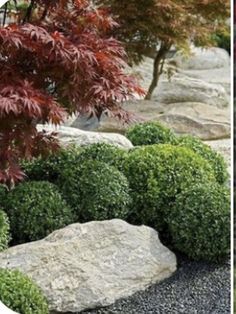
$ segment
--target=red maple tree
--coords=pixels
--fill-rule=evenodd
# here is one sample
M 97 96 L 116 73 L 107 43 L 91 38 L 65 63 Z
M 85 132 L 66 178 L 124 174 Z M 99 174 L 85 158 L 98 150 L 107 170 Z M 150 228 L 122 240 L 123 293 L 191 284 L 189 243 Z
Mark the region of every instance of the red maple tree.
M 121 103 L 127 99 L 143 93 L 134 78 L 124 73 L 126 55 L 122 45 L 109 35 L 116 24 L 105 9 L 95 9 L 91 1 L 83 0 L 32 0 L 23 2 L 9 1 L 5 6 L 3 12 L 3 24 L 0 28 L 0 67 L 1 71 L 0 82 L 0 182 L 9 186 L 22 179 L 24 175 L 19 166 L 19 159 L 45 154 L 58 148 L 58 142 L 55 135 L 37 131 L 36 124 L 41 123 L 52 123 L 56 125 L 60 124 L 67 115 L 73 113 L 83 113 L 100 117 L 102 113 L 114 116 L 125 121 L 129 121 L 129 114 L 122 109 Z M 6 24 L 7 18 L 14 18 L 14 23 Z

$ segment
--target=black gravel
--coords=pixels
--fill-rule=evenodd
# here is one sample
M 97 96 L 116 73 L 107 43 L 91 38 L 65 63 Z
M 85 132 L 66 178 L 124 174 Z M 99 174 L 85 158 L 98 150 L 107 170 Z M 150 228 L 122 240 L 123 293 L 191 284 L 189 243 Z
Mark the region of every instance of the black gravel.
M 194 262 L 182 257 L 178 261 L 179 264 L 176 273 L 170 278 L 158 284 L 154 285 L 145 291 L 139 292 L 128 298 L 117 301 L 114 305 L 104 308 L 82 312 L 85 314 L 159 314 L 175 314 L 179 313 L 190 314 L 230 314 L 230 262 L 228 261 L 218 265 L 202 262 Z

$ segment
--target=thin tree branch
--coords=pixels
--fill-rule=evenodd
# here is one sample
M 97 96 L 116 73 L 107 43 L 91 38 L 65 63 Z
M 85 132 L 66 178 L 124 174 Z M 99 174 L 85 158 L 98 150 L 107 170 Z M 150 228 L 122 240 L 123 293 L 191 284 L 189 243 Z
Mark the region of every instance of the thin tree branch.
M 32 12 L 35 2 L 35 0 L 31 0 L 31 2 L 28 8 L 27 9 L 26 14 L 23 20 L 23 24 L 30 21 L 30 19 Z
M 8 1 L 4 6 L 4 10 L 3 21 L 2 25 L 4 28 L 6 21 L 7 13 L 8 5 Z

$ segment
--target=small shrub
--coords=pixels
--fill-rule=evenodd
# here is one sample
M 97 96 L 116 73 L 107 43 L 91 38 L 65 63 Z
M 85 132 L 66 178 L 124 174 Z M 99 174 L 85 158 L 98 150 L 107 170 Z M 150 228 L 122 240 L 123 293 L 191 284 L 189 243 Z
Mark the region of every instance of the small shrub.
M 22 167 L 27 176 L 29 180 L 40 181 L 48 181 L 53 183 L 57 183 L 57 181 L 62 171 L 64 171 L 64 168 L 72 167 L 72 166 L 77 164 L 78 157 L 80 153 L 81 149 L 77 147 L 71 146 L 66 149 L 62 149 L 58 152 L 49 156 L 46 158 L 41 157 L 33 159 L 29 161 L 22 161 Z
M 203 183 L 193 186 L 191 186 L 176 197 L 175 203 L 168 217 L 168 224 L 175 248 L 192 258 L 197 260 L 202 259 L 212 261 L 216 261 L 227 255 L 230 251 L 230 201 L 229 192 L 226 188 L 216 184 Z
M 221 48 L 226 50 L 229 54 L 230 56 L 231 52 L 231 39 L 230 32 L 225 34 L 219 33 L 217 33 L 212 36 L 214 41 L 216 42 L 217 46 Z
M 49 312 L 47 302 L 40 289 L 26 276 L 22 274 L 16 270 L 13 271 L 5 269 L 0 269 L 0 292 L 1 300 L 7 307 L 16 312 L 22 314 L 48 314 Z
M 205 144 L 199 139 L 192 136 L 183 136 L 178 139 L 178 143 L 179 145 L 187 147 L 191 149 L 202 157 L 209 162 L 215 174 L 216 179 L 218 183 L 222 184 L 226 183 L 229 177 L 229 176 L 226 163 L 224 159 L 220 154 L 215 151 L 211 149 L 211 147 Z
M 9 193 L 5 203 L 5 208 L 9 216 L 12 234 L 14 243 L 19 243 L 38 240 L 46 236 L 53 231 L 74 222 L 74 218 L 71 210 L 61 196 L 56 186 L 51 183 L 42 181 L 32 181 L 30 182 L 25 182 L 20 184 L 13 190 Z
M 114 166 L 119 169 L 120 168 L 122 163 L 125 159 L 127 155 L 127 153 L 125 150 L 109 144 L 103 143 L 95 143 L 97 144 L 92 144 L 83 148 L 79 157 L 79 161 L 82 162 L 86 161 L 91 159 L 107 163 L 109 165 Z
M 129 128 L 126 134 L 126 137 L 131 141 L 134 146 L 146 145 L 159 144 L 168 144 L 166 143 L 172 144 L 176 142 L 176 138 L 174 134 L 170 129 L 165 127 L 161 124 L 157 122 L 147 122 L 145 123 L 137 124 Z
M 10 239 L 10 235 L 9 230 L 10 230 L 9 221 L 7 216 L 6 213 L 0 210 L 0 252 L 7 248 Z
M 5 186 L 0 184 L 0 208 L 3 207 L 4 201 L 6 197 L 7 193 L 8 192 L 6 187 Z
M 139 147 L 130 152 L 124 164 L 124 173 L 128 179 L 130 186 L 133 202 L 131 215 L 129 219 L 132 223 L 142 224 L 143 223 L 151 226 L 160 231 L 165 228 L 164 218 L 175 199 L 176 195 L 182 191 L 186 186 L 190 186 L 195 182 L 215 181 L 213 172 L 208 163 L 200 156 L 187 148 L 164 144 Z
M 114 167 L 110 166 L 103 162 L 92 160 L 80 164 L 78 167 L 64 173 L 64 176 L 62 190 L 64 195 L 68 202 L 75 210 L 79 221 L 100 220 L 116 218 L 125 219 L 127 215 L 130 202 L 129 189 L 128 182 L 124 175 Z

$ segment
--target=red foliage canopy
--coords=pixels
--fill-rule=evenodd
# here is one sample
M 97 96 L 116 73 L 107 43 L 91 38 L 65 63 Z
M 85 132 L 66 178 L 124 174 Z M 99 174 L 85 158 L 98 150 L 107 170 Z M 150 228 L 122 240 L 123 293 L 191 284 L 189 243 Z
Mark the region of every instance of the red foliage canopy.
M 129 121 L 129 114 L 122 109 L 120 103 L 143 92 L 138 86 L 134 78 L 124 73 L 126 53 L 120 43 L 109 35 L 116 24 L 104 9 L 96 9 L 90 1 L 84 0 L 36 0 L 30 0 L 23 15 L 20 10 L 16 12 L 17 22 L 0 27 L 0 67 L 1 71 L 0 82 L 0 182 L 10 185 L 24 177 L 19 166 L 19 159 L 45 154 L 58 148 L 58 143 L 55 134 L 47 134 L 43 132 L 38 132 L 36 127 L 37 123 L 52 123 L 56 125 L 60 124 L 67 114 L 78 112 L 100 117 L 102 113 L 114 116 L 125 121 Z M 7 13 L 12 16 L 12 11 Z

